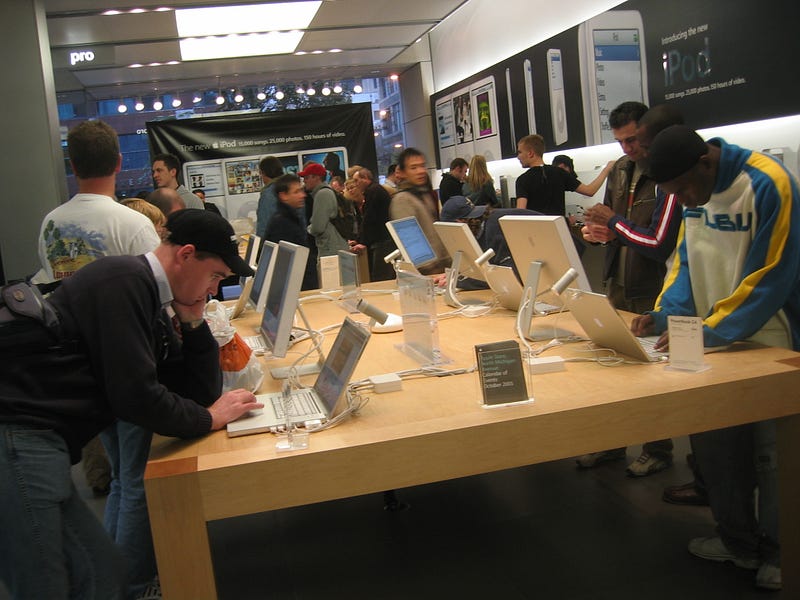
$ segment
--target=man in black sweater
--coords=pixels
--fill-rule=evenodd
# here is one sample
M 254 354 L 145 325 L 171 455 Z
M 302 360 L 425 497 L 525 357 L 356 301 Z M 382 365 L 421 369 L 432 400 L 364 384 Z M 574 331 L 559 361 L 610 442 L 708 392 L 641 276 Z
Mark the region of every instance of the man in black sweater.
M 450 165 L 449 172 L 443 174 L 439 190 L 439 200 L 442 205 L 452 196 L 462 196 L 463 183 L 467 173 L 468 167 L 467 161 L 463 158 L 457 157 L 451 161 Z
M 5 442 L 0 451 L 0 493 L 4 506 L 0 514 L 0 576 L 14 598 L 96 597 L 121 598 L 124 592 L 125 566 L 114 544 L 74 489 L 69 467 L 80 460 L 82 446 L 118 418 L 168 436 L 195 437 L 220 428 L 248 411 L 262 406 L 248 390 L 236 390 L 222 394 L 218 346 L 202 316 L 206 298 L 228 274 L 253 275 L 240 256 L 231 224 L 211 212 L 188 209 L 171 214 L 168 221 L 169 238 L 147 255 L 102 258 L 79 270 L 48 298 L 60 317 L 65 343 L 29 355 L 9 357 L 0 362 L 0 431 Z

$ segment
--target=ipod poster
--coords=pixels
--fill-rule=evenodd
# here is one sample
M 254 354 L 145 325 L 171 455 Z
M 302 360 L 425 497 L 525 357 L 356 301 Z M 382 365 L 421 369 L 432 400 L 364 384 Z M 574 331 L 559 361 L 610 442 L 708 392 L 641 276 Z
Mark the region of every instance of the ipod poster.
M 800 3 L 795 0 L 776 0 L 768 8 L 740 0 L 706 0 L 700 4 L 690 0 L 659 3 L 648 0 L 631 0 L 529 48 L 444 90 L 441 95 L 492 75 L 496 82 L 497 120 L 491 127 L 503 139 L 502 158 L 512 158 L 517 150 L 513 141 L 534 132 L 544 136 L 547 152 L 613 141 L 607 116 L 621 101 L 636 100 L 651 106 L 667 102 L 680 109 L 687 124 L 696 129 L 796 114 L 800 81 L 787 66 L 800 52 L 800 38 L 794 30 L 800 21 Z M 549 81 L 548 49 L 560 49 L 566 122 L 561 126 L 553 124 L 553 106 L 559 95 Z

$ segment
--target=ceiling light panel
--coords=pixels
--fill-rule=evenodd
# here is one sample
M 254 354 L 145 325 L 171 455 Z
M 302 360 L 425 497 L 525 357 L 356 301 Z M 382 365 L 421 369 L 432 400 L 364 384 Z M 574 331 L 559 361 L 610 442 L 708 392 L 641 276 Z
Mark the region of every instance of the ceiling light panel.
M 238 33 L 247 33 L 255 30 L 260 32 L 269 31 L 286 31 L 307 28 L 323 2 L 317 0 L 297 2 L 200 8 L 175 10 L 175 16 L 178 33 L 181 38 Z
M 303 33 L 299 31 L 289 32 L 270 32 L 270 33 L 182 39 L 179 41 L 182 60 L 187 61 L 280 54 L 289 54 L 293 52 L 302 39 Z

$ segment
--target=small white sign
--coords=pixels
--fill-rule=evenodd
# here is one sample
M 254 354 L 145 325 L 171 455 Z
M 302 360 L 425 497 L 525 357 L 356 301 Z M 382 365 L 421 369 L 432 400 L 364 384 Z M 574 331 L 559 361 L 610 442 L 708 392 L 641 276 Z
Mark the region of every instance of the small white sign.
M 668 316 L 669 344 L 669 354 L 670 360 L 668 368 L 685 371 L 698 372 L 707 370 L 711 367 L 704 360 L 703 325 L 701 317 L 675 316 Z

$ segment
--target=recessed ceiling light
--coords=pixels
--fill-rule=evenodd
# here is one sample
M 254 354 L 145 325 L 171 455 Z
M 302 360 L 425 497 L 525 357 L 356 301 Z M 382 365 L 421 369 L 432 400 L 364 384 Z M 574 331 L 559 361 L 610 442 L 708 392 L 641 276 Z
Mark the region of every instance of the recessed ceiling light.
M 106 16 L 110 16 L 117 15 L 121 14 L 121 11 L 117 10 L 107 10 L 103 12 L 102 11 L 101 15 Z
M 142 8 L 133 8 L 128 11 L 130 15 L 131 14 L 137 14 L 146 12 L 146 10 Z
M 299 51 L 295 52 L 295 55 L 302 56 L 302 55 L 306 55 L 308 53 L 305 51 Z
M 362 86 L 359 84 L 357 84 L 353 86 L 353 91 L 358 94 L 360 94 L 363 90 Z
M 180 64 L 180 61 L 174 60 L 172 60 L 165 63 L 163 64 L 168 65 L 175 65 Z
M 130 65 L 129 64 L 129 68 L 140 68 L 144 66 L 144 65 L 139 63 L 135 63 Z
M 155 9 L 154 8 L 153 12 L 165 12 L 175 10 L 169 7 L 160 7 Z
M 182 102 L 180 98 L 175 97 L 174 99 L 173 97 L 172 104 L 173 108 L 177 108 L 181 106 Z
M 285 96 L 284 92 L 280 90 L 278 90 L 275 94 L 275 98 L 278 100 L 282 100 Z
M 330 53 L 338 53 L 342 52 L 342 49 L 336 48 L 334 48 L 329 50 Z
M 397 81 L 399 78 L 399 76 L 398 75 L 393 73 L 389 77 L 389 79 L 393 81 Z
M 312 51 L 312 54 L 319 55 L 317 54 L 321 54 L 324 52 L 321 50 L 316 50 Z

